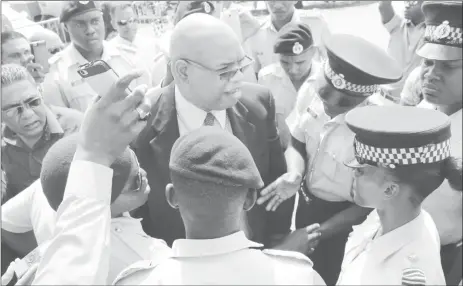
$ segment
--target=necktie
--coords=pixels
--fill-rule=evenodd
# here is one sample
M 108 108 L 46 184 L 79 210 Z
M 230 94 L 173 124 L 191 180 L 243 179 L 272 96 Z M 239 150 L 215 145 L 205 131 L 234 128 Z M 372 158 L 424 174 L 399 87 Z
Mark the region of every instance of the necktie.
M 220 124 L 216 118 L 212 113 L 208 112 L 204 121 L 204 126 L 220 126 Z

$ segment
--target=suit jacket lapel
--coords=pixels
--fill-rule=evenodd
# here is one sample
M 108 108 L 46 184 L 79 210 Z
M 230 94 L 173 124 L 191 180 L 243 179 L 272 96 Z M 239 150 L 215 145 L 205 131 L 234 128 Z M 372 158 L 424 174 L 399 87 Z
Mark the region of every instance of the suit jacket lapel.
M 158 164 L 161 168 L 159 169 L 166 169 L 169 164 L 170 155 L 174 142 L 180 137 L 175 105 L 175 99 L 174 95 L 175 91 L 175 85 L 172 83 L 163 95 L 159 100 L 159 107 L 156 115 L 152 122 L 151 127 L 157 135 L 150 141 L 150 144 Z
M 255 126 L 247 120 L 247 116 L 248 112 L 247 108 L 239 101 L 231 108 L 227 109 L 227 115 L 230 121 L 230 123 L 233 133 L 252 153 L 252 148 L 254 145 L 254 140 L 253 140 L 255 132 Z

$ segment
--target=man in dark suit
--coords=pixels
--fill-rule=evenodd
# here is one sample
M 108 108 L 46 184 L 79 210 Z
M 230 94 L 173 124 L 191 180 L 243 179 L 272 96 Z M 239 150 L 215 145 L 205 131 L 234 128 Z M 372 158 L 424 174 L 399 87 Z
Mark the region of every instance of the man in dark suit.
M 287 171 L 275 121 L 275 108 L 273 98 L 268 89 L 258 85 L 242 82 L 244 69 L 252 64 L 252 60 L 246 56 L 239 41 L 231 28 L 214 17 L 204 14 L 193 14 L 180 21 L 174 29 L 170 43 L 171 59 L 171 70 L 175 81 L 164 89 L 153 105 L 147 127 L 133 144 L 141 165 L 147 172 L 151 190 L 148 202 L 140 212 L 145 230 L 149 235 L 166 240 L 170 244 L 176 239 L 185 237 L 184 226 L 179 211 L 172 209 L 166 201 L 165 186 L 171 182 L 168 165 L 173 144 L 181 136 L 202 126 L 216 126 L 232 133 L 244 143 L 250 151 L 265 184 L 268 184 Z M 242 220 L 242 228 L 250 239 L 270 246 L 289 233 L 294 200 L 289 200 L 275 212 L 266 212 L 264 207 L 253 208 Z

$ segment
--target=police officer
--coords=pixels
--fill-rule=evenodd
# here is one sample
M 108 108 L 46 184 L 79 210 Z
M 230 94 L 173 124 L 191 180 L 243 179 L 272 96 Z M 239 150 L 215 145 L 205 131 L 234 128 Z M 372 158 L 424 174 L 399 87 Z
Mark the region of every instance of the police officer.
M 53 105 L 68 107 L 82 111 L 86 110 L 89 103 L 96 95 L 95 91 L 89 85 L 77 72 L 79 66 L 94 60 L 103 60 L 109 64 L 116 73 L 120 76 L 126 74 L 135 68 L 126 58 L 122 56 L 118 50 L 104 41 L 104 24 L 101 10 L 96 7 L 94 1 L 69 1 L 64 4 L 61 14 L 60 19 L 69 33 L 72 42 L 61 52 L 50 59 L 50 70 L 45 79 L 43 86 L 43 97 L 46 103 Z M 149 76 L 146 74 L 134 81 L 134 86 L 141 84 L 149 84 Z
M 296 217 L 296 229 L 320 222 L 321 239 L 311 258 L 314 262 L 314 266 L 328 284 L 334 284 L 339 273 L 346 241 L 352 226 L 361 222 L 370 210 L 358 206 L 352 203 L 350 193 L 353 179 L 351 170 L 343 164 L 345 156 L 352 153 L 352 146 L 348 143 L 353 141 L 354 135 L 347 127 L 344 120 L 346 112 L 365 104 L 366 98 L 376 91 L 379 84 L 394 82 L 400 79 L 402 74 L 400 69 L 393 59 L 384 51 L 363 39 L 354 36 L 341 34 L 333 34 L 324 40 L 328 55 L 328 60 L 324 65 L 324 70 L 318 75 L 316 89 L 308 90 L 317 94 L 307 93 L 299 97 L 294 112 L 297 116 L 290 128 L 292 137 L 290 145 L 285 153 L 288 171 L 262 192 L 258 203 L 262 204 L 269 200 L 266 210 L 275 210 L 281 202 L 296 194 L 303 181 Z
M 446 283 L 440 259 L 440 244 L 438 231 L 431 216 L 420 207 L 424 199 L 440 186 L 446 178 L 451 185 L 458 185 L 461 193 L 461 158 L 452 158 L 450 150 L 451 122 L 448 116 L 439 111 L 399 106 L 384 107 L 378 106 L 369 106 L 353 110 L 346 115 L 346 123 L 355 134 L 354 149 L 355 159 L 345 164 L 354 169 L 354 180 L 351 195 L 356 204 L 366 207 L 375 208 L 365 222 L 355 228 L 348 241 L 338 285 L 456 285 Z
M 451 154 L 455 157 L 462 157 L 462 80 L 463 60 L 462 45 L 463 41 L 462 32 L 463 27 L 462 16 L 462 1 L 427 1 L 422 4 L 425 17 L 426 29 L 423 47 L 417 51 L 418 56 L 424 57 L 419 75 L 420 89 L 424 99 L 417 107 L 435 108 L 447 114 L 452 122 Z M 424 209 L 430 213 L 434 220 L 440 235 L 442 263 L 447 282 L 450 286 L 457 284 L 462 276 L 462 268 L 457 266 L 461 261 L 462 221 L 462 193 L 456 190 L 446 182 L 445 182 L 423 202 Z M 452 268 L 459 269 L 459 275 L 452 274 Z
M 178 239 L 173 244 L 173 256 L 159 263 L 143 261 L 123 271 L 113 284 L 120 285 L 155 285 L 244 284 L 274 285 L 285 284 L 324 285 L 323 281 L 313 269 L 311 260 L 299 253 L 281 250 L 262 250 L 262 245 L 249 240 L 240 229 L 240 220 L 243 212 L 250 210 L 254 205 L 257 196 L 256 189 L 263 187 L 263 181 L 248 149 L 237 137 L 217 127 L 202 127 L 178 139 L 172 149 L 169 166 L 172 183 L 166 187 L 166 197 L 169 204 L 180 211 L 186 230 L 186 239 Z M 307 242 L 307 233 L 303 233 L 299 238 Z
M 281 30 L 274 47 L 274 52 L 279 55 L 279 62 L 275 63 L 263 68 L 259 73 L 258 78 L 258 83 L 268 87 L 271 91 L 275 99 L 275 103 L 277 122 L 283 147 L 287 148 L 291 136 L 286 123 L 286 119 L 294 107 L 299 90 L 304 90 L 308 88 L 303 85 L 314 85 L 315 79 L 315 75 L 320 65 L 316 61 L 313 65 L 313 58 L 316 52 L 311 31 L 308 25 L 301 23 L 297 23 L 286 26 Z

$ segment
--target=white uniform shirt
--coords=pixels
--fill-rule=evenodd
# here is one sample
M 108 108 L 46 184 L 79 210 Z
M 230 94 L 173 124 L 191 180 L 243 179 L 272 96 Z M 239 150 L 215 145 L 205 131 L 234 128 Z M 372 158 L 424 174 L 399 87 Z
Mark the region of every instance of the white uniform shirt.
M 429 212 L 435 222 L 440 235 L 441 244 L 445 245 L 458 242 L 462 240 L 462 192 L 451 188 L 447 180 L 445 180 L 440 187 L 428 196 L 423 203 L 423 208 L 428 212 Z M 451 122 L 451 130 L 452 136 L 450 140 L 451 156 L 456 157 L 462 157 L 462 136 L 462 109 L 450 116 Z M 428 102 L 424 101 L 423 105 Z
M 139 219 L 134 219 L 127 213 L 122 216 L 111 220 L 111 251 L 109 272 L 107 283 L 112 283 L 118 274 L 127 267 L 140 260 L 149 259 L 156 261 L 161 258 L 170 255 L 171 250 L 163 240 L 155 239 L 147 235 L 143 230 Z M 50 207 L 41 187 L 40 180 L 36 180 L 31 186 L 8 201 L 2 208 L 2 228 L 13 233 L 23 233 L 33 230 L 39 245 L 53 238 L 56 216 L 56 212 Z
M 275 105 L 277 125 L 284 146 L 287 146 L 290 140 L 291 135 L 287 125 L 286 120 L 295 106 L 298 94 L 302 94 L 309 93 L 308 89 L 315 88 L 316 80 L 316 76 L 319 71 L 320 64 L 315 61 L 312 65 L 311 70 L 309 75 L 305 82 L 300 87 L 299 91 L 296 90 L 291 80 L 286 73 L 279 62 L 278 63 L 272 64 L 264 68 L 259 72 L 258 83 L 265 86 L 270 89 L 275 101 Z
M 352 201 L 350 194 L 353 179 L 352 170 L 344 165 L 347 160 L 352 159 L 354 154 L 353 143 L 355 135 L 347 126 L 345 122 L 345 114 L 341 114 L 331 120 L 324 111 L 323 104 L 318 95 L 308 93 L 303 97 L 299 97 L 294 110 L 287 122 L 292 136 L 297 140 L 305 144 L 308 157 L 306 171 L 306 184 L 311 193 L 322 200 L 338 202 L 343 201 Z M 311 93 L 316 92 L 312 89 Z
M 109 41 L 110 44 L 114 45 L 125 58 L 129 60 L 131 65 L 139 69 L 145 70 L 149 76 L 149 85 L 152 81 L 150 71 L 151 67 L 150 64 L 155 58 L 158 53 L 157 46 L 156 42 L 152 40 L 152 38 L 137 33 L 133 42 L 131 42 L 123 38 L 118 35 Z
M 230 285 L 325 285 L 318 279 L 318 275 L 312 268 L 312 262 L 304 255 L 293 252 L 251 249 L 262 247 L 262 245 L 248 240 L 242 231 L 224 237 L 215 239 L 199 240 L 179 239 L 173 242 L 173 256 L 159 264 L 146 262 L 135 265 L 122 273 L 115 285 Z
M 88 63 L 88 62 L 78 51 L 72 43 L 62 51 L 50 59 L 50 71 L 46 76 L 42 85 L 43 97 L 46 103 L 52 105 L 72 108 L 84 112 L 91 101 L 97 94 L 90 86 L 77 72 L 79 66 Z M 119 52 L 117 48 L 105 41 L 104 42 L 103 54 L 101 59 L 110 65 L 113 70 L 120 76 L 127 74 L 137 67 L 133 64 Z M 133 81 L 132 88 L 142 84 L 150 85 L 149 74 L 145 73 L 143 76 Z
M 255 65 L 254 65 L 256 73 L 257 73 L 263 68 L 273 63 L 277 63 L 279 60 L 278 54 L 273 53 L 273 47 L 278 36 L 278 33 L 271 20 L 270 14 L 265 20 L 260 29 L 256 34 L 248 38 L 244 43 L 249 45 L 252 51 L 253 57 L 255 61 Z M 308 11 L 302 10 L 296 10 L 291 20 L 287 25 L 299 22 L 307 24 L 311 29 L 315 45 L 317 48 L 317 52 L 313 58 L 321 63 L 325 54 L 324 49 L 322 46 L 322 35 L 329 33 L 327 24 L 322 14 L 317 10 Z
M 422 210 L 418 217 L 404 225 L 381 236 L 381 226 L 377 212 L 373 211 L 362 224 L 354 227 L 346 245 L 345 254 L 337 285 L 446 285 L 440 259 L 440 248 L 439 237 L 434 222 L 429 214 Z
M 392 97 L 398 100 L 406 79 L 411 72 L 421 64 L 421 57 L 416 54 L 417 49 L 422 46 L 425 29 L 425 23 L 421 23 L 416 26 L 411 23 L 408 23 L 396 13 L 389 22 L 384 24 L 385 27 L 390 34 L 390 38 L 388 46 L 388 54 L 396 60 L 403 72 L 403 76 L 401 80 L 395 83 L 384 86 L 389 92 Z

